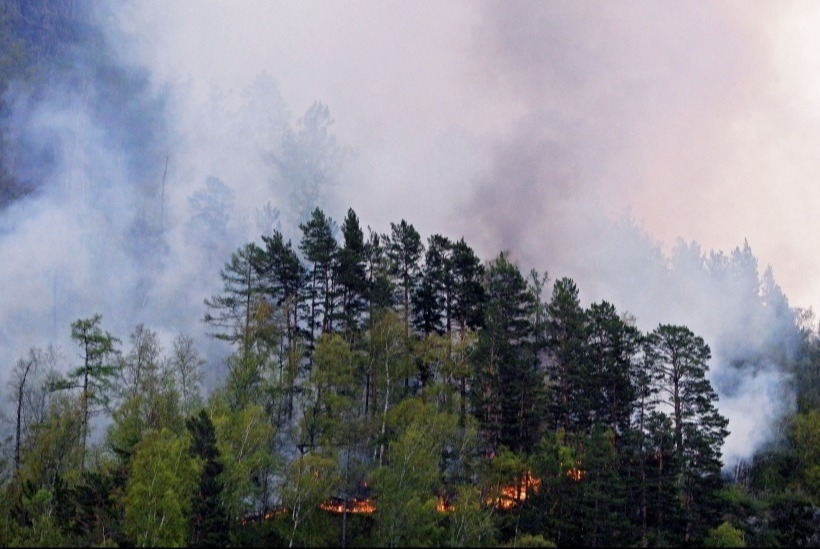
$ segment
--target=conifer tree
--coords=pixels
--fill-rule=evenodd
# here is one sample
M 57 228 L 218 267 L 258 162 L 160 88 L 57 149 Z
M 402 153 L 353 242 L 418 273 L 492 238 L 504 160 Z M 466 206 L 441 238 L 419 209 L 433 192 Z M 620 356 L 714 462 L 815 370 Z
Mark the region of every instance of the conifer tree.
M 391 235 L 386 239 L 386 253 L 389 260 L 390 272 L 400 293 L 396 301 L 401 309 L 405 325 L 405 334 L 408 338 L 411 315 L 411 296 L 418 284 L 421 269 L 420 262 L 424 249 L 420 235 L 413 226 L 402 219 L 400 223 L 391 223 Z
M 719 413 L 716 407 L 717 396 L 706 376 L 711 353 L 708 345 L 685 326 L 660 324 L 651 335 L 657 355 L 657 382 L 663 407 L 658 411 L 670 414 L 675 456 L 676 484 L 683 513 L 683 522 L 677 530 L 682 542 L 687 543 L 703 538 L 715 519 L 716 492 L 721 487 L 721 449 L 727 433 L 728 420 Z
M 389 262 L 387 256 L 386 247 L 390 237 L 379 234 L 368 227 L 368 238 L 365 244 L 365 264 L 369 310 L 368 311 L 368 318 L 371 323 L 377 311 L 392 306 L 394 286 L 389 274 Z
M 302 313 L 302 305 L 300 301 L 307 278 L 307 271 L 301 263 L 290 241 L 285 242 L 282 232 L 274 231 L 272 235 L 263 235 L 262 239 L 265 245 L 264 251 L 259 255 L 255 267 L 261 279 L 263 292 L 272 305 L 281 309 L 281 313 L 284 319 L 288 347 L 291 348 L 300 334 L 300 320 Z
M 191 436 L 190 453 L 201 460 L 198 484 L 193 497 L 189 522 L 191 530 L 188 546 L 197 547 L 225 547 L 228 543 L 229 519 L 223 504 L 223 486 L 221 475 L 224 468 L 221 462 L 216 440 L 215 428 L 207 412 L 203 408 L 198 414 L 190 417 L 186 420 L 187 429 Z
M 361 329 L 362 320 L 361 316 L 366 305 L 367 287 L 367 282 L 365 270 L 366 254 L 364 235 L 359 223 L 359 219 L 351 207 L 341 226 L 343 244 L 338 253 L 335 278 L 340 291 L 341 309 L 339 315 L 344 332 L 349 335 Z
M 89 318 L 75 320 L 71 325 L 71 337 L 81 348 L 80 358 L 83 364 L 70 372 L 64 383 L 60 384 L 60 388 L 81 388 L 80 403 L 82 424 L 81 470 L 85 469 L 85 459 L 89 429 L 89 420 L 91 415 L 107 408 L 114 391 L 113 383 L 117 375 L 119 366 L 117 345 L 119 340 L 101 328 L 101 315 L 96 314 Z
M 436 333 L 441 334 L 450 329 L 450 313 L 452 305 L 452 299 L 453 281 L 451 269 L 451 255 L 452 243 L 445 237 L 436 233 L 429 238 L 420 279 L 411 296 L 411 301 L 413 310 L 412 319 L 414 328 L 418 331 L 425 334 Z
M 591 403 L 585 401 L 587 396 L 583 390 L 584 382 L 588 377 L 589 369 L 587 353 L 587 321 L 585 312 L 580 304 L 577 285 L 570 279 L 565 277 L 556 281 L 553 287 L 552 296 L 547 309 L 548 314 L 546 342 L 550 357 L 548 364 L 551 390 L 550 407 L 550 422 L 553 427 L 563 431 L 565 444 L 569 433 L 588 423 L 587 411 Z
M 613 436 L 613 443 L 617 447 L 618 439 L 629 430 L 632 417 L 632 406 L 635 399 L 635 389 L 632 382 L 633 371 L 638 357 L 640 334 L 634 326 L 630 326 L 619 317 L 614 306 L 605 301 L 591 305 L 586 313 L 588 321 L 590 375 L 583 386 L 587 395 L 583 400 L 589 403 L 589 415 L 592 422 L 609 428 Z
M 486 304 L 483 329 L 480 333 L 474 364 L 473 394 L 474 410 L 486 440 L 491 448 L 503 445 L 517 452 L 528 451 L 541 437 L 544 403 L 544 385 L 533 348 L 533 332 L 532 317 L 534 297 L 516 265 L 509 262 L 502 252 L 488 267 L 485 274 Z
M 332 219 L 326 216 L 322 210 L 317 207 L 313 211 L 309 220 L 299 226 L 303 234 L 299 247 L 303 254 L 306 261 L 311 265 L 307 289 L 310 306 L 309 328 L 311 341 L 315 340 L 317 328 L 322 334 L 333 330 L 332 324 L 334 301 L 334 288 L 333 277 L 338 245 L 333 235 L 334 223 Z
M 451 301 L 447 316 L 448 322 L 446 332 L 450 333 L 452 327 L 450 323 L 455 322 L 462 337 L 468 329 L 476 329 L 482 325 L 483 319 L 484 289 L 483 284 L 484 267 L 474 251 L 466 243 L 462 238 L 453 244 L 450 263 L 453 288 Z
M 256 329 L 254 325 L 255 314 L 261 300 L 261 282 L 256 267 L 260 260 L 261 249 L 255 244 L 249 243 L 236 250 L 220 272 L 220 276 L 223 282 L 223 290 L 221 294 L 205 299 L 204 302 L 208 310 L 203 320 L 215 330 L 210 335 L 218 339 L 234 344 L 239 343 L 242 355 L 248 355 L 254 342 Z

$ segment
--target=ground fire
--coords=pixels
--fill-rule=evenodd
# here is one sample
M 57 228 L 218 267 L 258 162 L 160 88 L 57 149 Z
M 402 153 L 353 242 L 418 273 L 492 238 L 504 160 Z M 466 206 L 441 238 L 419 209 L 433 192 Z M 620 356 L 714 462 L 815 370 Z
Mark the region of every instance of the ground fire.
M 505 510 L 513 508 L 525 500 L 530 492 L 537 492 L 541 484 L 541 479 L 533 476 L 530 472 L 525 473 L 520 482 L 514 485 L 509 485 L 501 487 L 498 496 L 487 499 L 487 503 L 496 507 L 496 508 Z
M 500 510 L 509 510 L 524 502 L 531 493 L 537 493 L 541 485 L 541 479 L 527 472 L 517 484 L 500 487 L 498 496 L 486 498 L 486 502 Z M 352 514 L 371 514 L 376 512 L 377 508 L 369 498 L 352 498 L 345 500 L 344 498 L 334 497 L 319 504 L 318 508 L 324 511 L 335 514 L 342 514 L 346 512 Z M 286 511 L 283 507 L 263 514 L 249 515 L 242 520 L 243 524 L 254 521 L 267 520 Z M 439 496 L 436 508 L 437 512 L 452 512 L 457 508 L 446 496 Z M 577 483 L 583 479 L 584 471 L 578 468 L 571 468 L 566 471 L 566 475 Z
M 345 512 L 355 514 L 370 514 L 375 512 L 376 508 L 368 498 L 354 498 L 346 500 L 342 498 L 331 498 L 330 500 L 320 503 L 318 508 L 336 514 L 341 514 Z

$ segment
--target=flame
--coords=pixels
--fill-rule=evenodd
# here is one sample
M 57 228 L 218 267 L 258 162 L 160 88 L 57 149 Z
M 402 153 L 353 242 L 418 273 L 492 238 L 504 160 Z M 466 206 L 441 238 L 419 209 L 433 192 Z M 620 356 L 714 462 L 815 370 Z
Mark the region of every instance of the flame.
M 501 487 L 499 491 L 500 495 L 496 497 L 491 497 L 487 499 L 487 503 L 494 506 L 499 509 L 508 510 L 526 500 L 529 493 L 538 491 L 541 484 L 541 479 L 533 476 L 529 471 L 524 474 L 519 483 Z
M 451 512 L 455 510 L 454 505 L 450 504 L 444 496 L 439 496 L 438 501 L 436 508 L 437 512 Z
M 272 510 L 265 513 L 256 513 L 247 515 L 241 519 L 241 524 L 246 525 L 250 523 L 259 521 L 260 522 L 264 520 L 269 520 L 278 515 L 280 515 L 288 512 L 288 509 L 284 507 L 277 507 Z
M 368 498 L 354 498 L 346 501 L 339 498 L 334 499 L 320 503 L 318 508 L 336 514 L 340 514 L 344 513 L 346 508 L 347 513 L 360 514 L 371 514 L 375 512 L 376 508 Z
M 530 493 L 537 493 L 541 485 L 541 479 L 533 476 L 529 471 L 523 475 L 518 483 L 500 487 L 498 496 L 486 498 L 487 503 L 501 510 L 508 510 L 525 501 Z M 353 514 L 371 514 L 376 512 L 376 507 L 369 498 L 354 498 L 347 500 L 340 498 L 334 498 L 322 502 L 318 505 L 319 509 L 335 514 L 341 514 L 345 512 Z M 255 521 L 268 520 L 287 511 L 286 507 L 280 507 L 263 514 L 259 513 L 245 516 L 241 521 L 243 525 Z M 455 510 L 455 506 L 447 500 L 446 496 L 439 496 L 436 508 L 438 512 L 451 512 Z M 576 481 L 580 481 L 584 475 L 584 471 L 577 468 L 572 468 L 566 471 L 567 476 Z
M 573 467 L 566 471 L 566 475 L 574 481 L 579 483 L 583 479 L 584 475 L 584 471 L 581 469 Z

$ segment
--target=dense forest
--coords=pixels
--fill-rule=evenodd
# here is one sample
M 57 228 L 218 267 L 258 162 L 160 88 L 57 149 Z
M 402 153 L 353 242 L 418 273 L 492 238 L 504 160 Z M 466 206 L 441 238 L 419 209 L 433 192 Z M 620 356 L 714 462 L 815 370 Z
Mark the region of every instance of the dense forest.
M 227 381 L 205 397 L 200 384 L 202 360 L 191 339 L 180 334 L 166 350 L 151 327 L 138 324 L 124 341 L 107 331 L 100 315 L 74 320 L 70 330 L 82 361 L 63 375 L 54 349 L 34 349 L 16 363 L 7 397 L 16 405 L 13 460 L 6 467 L 2 538 L 5 545 L 470 546 L 658 546 L 817 545 L 819 419 L 817 373 L 820 339 L 805 332 L 805 363 L 794 364 L 801 405 L 790 421 L 788 440 L 763 452 L 733 474 L 722 474 L 721 447 L 731 425 L 717 410 L 717 396 L 708 380 L 710 347 L 686 326 L 663 324 L 645 334 L 606 300 L 583 308 L 574 280 L 521 270 L 505 253 L 482 262 L 466 242 L 435 234 L 424 240 L 409 222 L 392 223 L 390 233 L 365 232 L 352 208 L 339 226 L 316 207 L 295 245 L 276 231 L 235 250 L 220 273 L 224 286 L 202 305 L 213 336 L 231 343 Z
M 273 160 L 292 227 L 281 228 L 278 211 L 267 205 L 266 229 L 238 247 L 229 226 L 232 191 L 215 176 L 191 196 L 185 243 L 215 261 L 214 276 L 191 277 L 190 285 L 217 279 L 204 302 L 149 300 L 158 271 L 184 267 L 167 242 L 173 213 L 164 200 L 169 145 L 162 96 L 151 96 L 145 74 L 117 63 L 81 1 L 43 2 L 0 0 L 0 215 L 39 196 L 62 168 L 66 146 L 38 123 L 59 111 L 37 110 L 40 104 L 77 101 L 90 120 L 103 120 L 100 141 L 111 144 L 128 185 L 115 186 L 105 163 L 89 162 L 85 193 L 92 202 L 127 202 L 121 226 L 106 218 L 126 252 L 118 256 L 100 244 L 105 261 L 128 260 L 145 268 L 132 298 L 144 308 L 192 306 L 201 325 L 156 326 L 136 321 L 128 331 L 111 330 L 112 317 L 91 313 L 57 324 L 57 279 L 54 275 L 54 331 L 70 333 L 72 349 L 60 348 L 45 340 L 1 368 L 6 371 L 0 454 L 0 546 L 563 546 L 820 546 L 820 332 L 809 311 L 790 310 L 767 272 L 762 281 L 748 246 L 727 257 L 716 253 L 705 261 L 697 249 L 681 256 L 724 285 L 696 284 L 703 293 L 742 286 L 748 325 L 727 327 L 722 359 L 731 358 L 735 385 L 776 363 L 796 398 L 768 442 L 737 463 L 726 464 L 722 453 L 733 426 L 721 410 L 713 369 L 717 345 L 674 319 L 646 331 L 635 317 L 607 300 L 584 304 L 574 279 L 519 266 L 512 250 L 482 259 L 462 237 L 422 235 L 404 218 L 380 231 L 362 222 L 352 208 L 336 221 L 316 204 L 333 168 L 327 107 L 314 103 L 295 130 L 282 129 L 283 143 Z M 789 330 L 771 331 L 759 311 L 774 310 Z M 218 345 L 207 350 L 192 334 L 203 325 Z M 76 131 L 72 151 L 97 144 Z M 207 369 L 226 372 L 215 385 Z M 122 304 L 124 317 L 135 311 L 131 302 Z M 15 229 L 3 223 L 0 237 Z M 214 347 L 224 351 L 214 365 Z

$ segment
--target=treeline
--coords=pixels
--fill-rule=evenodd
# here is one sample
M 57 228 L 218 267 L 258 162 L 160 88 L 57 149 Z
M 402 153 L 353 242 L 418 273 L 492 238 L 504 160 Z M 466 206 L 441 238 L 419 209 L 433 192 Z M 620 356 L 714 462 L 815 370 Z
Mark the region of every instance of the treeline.
M 4 545 L 239 546 L 673 546 L 816 545 L 820 419 L 810 387 L 817 386 L 818 339 L 806 330 L 803 392 L 788 443 L 768 449 L 731 479 L 722 474 L 721 446 L 731 427 L 716 407 L 717 397 L 708 380 L 710 346 L 686 326 L 661 324 L 647 334 L 606 300 L 583 308 L 575 282 L 566 277 L 553 281 L 533 270 L 526 274 L 504 253 L 482 262 L 466 242 L 435 234 L 424 240 L 409 222 L 392 223 L 388 233 L 365 232 L 352 209 L 339 226 L 317 207 L 301 228 L 296 246 L 277 231 L 236 249 L 220 272 L 224 287 L 205 302 L 205 320 L 214 336 L 231 344 L 226 383 L 203 396 L 201 389 L 202 360 L 190 338 L 180 335 L 166 351 L 153 330 L 139 324 L 124 343 L 103 329 L 100 316 L 77 320 L 70 326 L 82 360 L 67 372 L 54 349 L 34 349 L 17 363 L 8 389 L 15 414 L 4 480 L 0 540 Z

